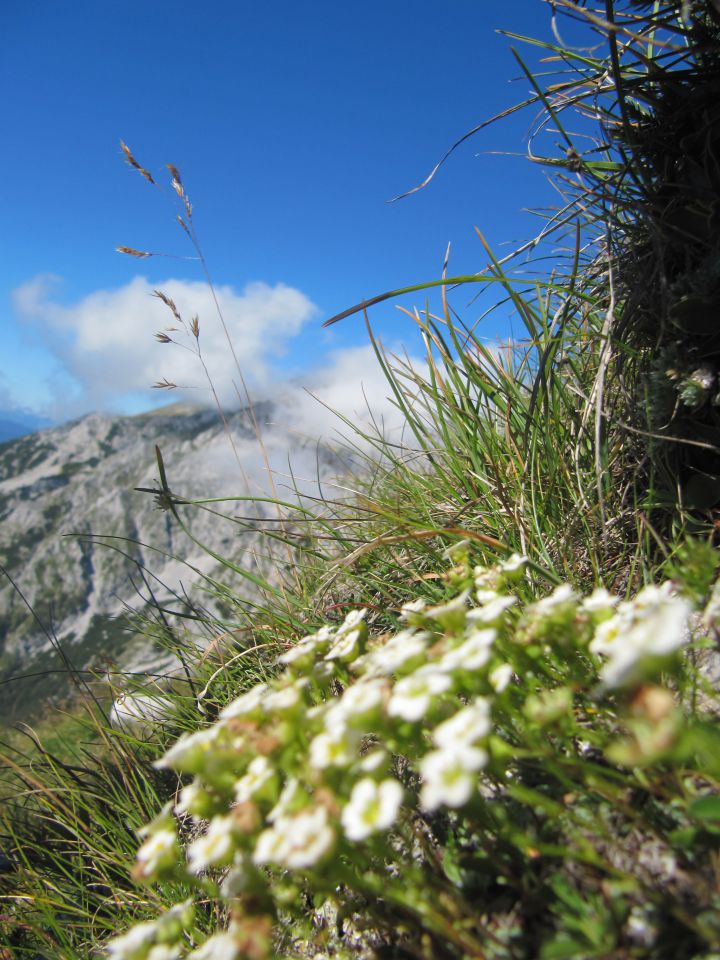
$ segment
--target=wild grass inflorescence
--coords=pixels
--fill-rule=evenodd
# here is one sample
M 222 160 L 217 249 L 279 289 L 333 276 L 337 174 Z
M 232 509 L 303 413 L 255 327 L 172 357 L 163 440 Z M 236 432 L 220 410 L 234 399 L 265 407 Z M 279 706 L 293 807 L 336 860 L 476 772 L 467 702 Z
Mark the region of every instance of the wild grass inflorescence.
M 16 955 L 81 958 L 94 951 L 124 960 L 291 957 L 708 958 L 719 952 L 720 740 L 717 724 L 718 563 L 714 543 L 718 478 L 716 333 L 706 320 L 717 298 L 717 3 L 552 0 L 553 42 L 528 41 L 544 62 L 531 68 L 517 55 L 539 115 L 528 153 L 555 173 L 562 204 L 514 257 L 497 258 L 483 240 L 487 264 L 480 274 L 416 284 L 414 291 L 440 288 L 440 305 L 411 314 L 426 349 L 422 370 L 386 353 L 367 328 L 406 428 L 402 445 L 367 431 L 354 436 L 366 453 L 364 470 L 344 480 L 346 497 L 282 503 L 266 526 L 268 561 L 285 566 L 280 582 L 219 556 L 226 572 L 204 581 L 224 612 L 212 620 L 191 609 L 184 626 L 204 624 L 216 638 L 202 659 L 187 654 L 186 682 L 166 690 L 128 690 L 116 731 L 91 707 L 92 746 L 68 756 L 7 754 L 24 794 L 6 819 L 8 862 L 2 883 L 3 943 Z M 519 318 L 525 334 L 502 349 L 491 348 L 450 306 L 449 287 L 488 284 Z M 160 459 L 159 503 L 181 527 L 186 509 L 222 510 L 218 500 L 189 501 L 173 491 Z M 577 49 L 562 43 L 563 15 L 582 20 L 599 45 Z M 182 205 L 181 224 L 201 257 L 185 187 L 174 166 L 171 183 Z M 394 290 L 346 311 L 336 321 L 392 298 Z M 128 160 L 152 186 L 156 179 L 126 150 Z M 200 325 L 189 322 L 189 341 L 200 350 Z M 258 591 L 244 599 L 233 577 Z M 164 613 L 152 629 L 171 630 Z

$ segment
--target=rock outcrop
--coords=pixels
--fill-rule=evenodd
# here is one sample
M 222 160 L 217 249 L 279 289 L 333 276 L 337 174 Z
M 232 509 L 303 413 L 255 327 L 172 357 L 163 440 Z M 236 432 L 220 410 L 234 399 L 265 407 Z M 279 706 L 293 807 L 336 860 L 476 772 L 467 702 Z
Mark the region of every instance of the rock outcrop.
M 67 667 L 59 648 L 77 669 L 108 669 L 154 670 L 167 668 L 168 652 L 149 645 L 147 638 L 130 627 L 125 613 L 146 608 L 150 590 L 161 603 L 180 604 L 200 573 L 217 571 L 218 563 L 181 530 L 168 511 L 161 510 L 151 491 L 157 486 L 156 444 L 161 448 L 171 489 L 184 497 L 235 496 L 262 492 L 263 478 L 252 419 L 246 410 L 230 415 L 224 427 L 216 411 L 177 405 L 130 418 L 95 414 L 0 445 L 0 561 L 7 574 L 0 577 L 0 720 L 23 718 L 48 698 L 68 691 Z M 241 526 L 200 508 L 183 507 L 182 512 L 195 538 L 219 554 L 251 566 L 255 563 L 259 535 L 250 523 Z M 229 516 L 240 513 L 260 519 L 272 509 L 253 504 L 216 505 Z M 268 404 L 254 411 L 262 422 L 268 421 L 272 411 Z M 238 577 L 239 595 L 253 587 Z M 272 444 L 273 426 L 267 428 Z

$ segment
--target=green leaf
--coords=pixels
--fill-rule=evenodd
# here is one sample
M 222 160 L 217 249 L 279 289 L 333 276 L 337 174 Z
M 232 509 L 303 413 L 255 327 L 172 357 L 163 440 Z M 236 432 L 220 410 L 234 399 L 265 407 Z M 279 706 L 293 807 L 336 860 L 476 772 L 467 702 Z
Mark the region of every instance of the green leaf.
M 511 784 L 507 788 L 510 795 L 520 802 L 529 806 L 535 810 L 542 811 L 550 815 L 557 816 L 561 816 L 566 815 L 567 811 L 563 805 L 555 800 L 533 789 L 520 784 Z
M 668 838 L 673 846 L 685 850 L 691 850 L 696 844 L 698 837 L 699 829 L 694 827 L 683 827 L 675 830 L 670 833 Z
M 689 814 L 698 820 L 707 821 L 720 821 L 720 795 L 707 795 L 698 798 L 691 803 L 688 809 Z
M 674 758 L 676 762 L 691 762 L 706 774 L 716 778 L 720 776 L 720 729 L 714 724 L 703 722 L 695 722 L 684 732 L 674 752 Z
M 697 472 L 685 484 L 684 497 L 687 504 L 691 509 L 709 509 L 720 501 L 720 477 Z
M 568 936 L 567 934 L 562 933 L 542 947 L 540 953 L 541 960 L 570 960 L 570 958 L 577 958 L 583 956 L 588 956 L 588 947 L 587 942 L 577 940 Z

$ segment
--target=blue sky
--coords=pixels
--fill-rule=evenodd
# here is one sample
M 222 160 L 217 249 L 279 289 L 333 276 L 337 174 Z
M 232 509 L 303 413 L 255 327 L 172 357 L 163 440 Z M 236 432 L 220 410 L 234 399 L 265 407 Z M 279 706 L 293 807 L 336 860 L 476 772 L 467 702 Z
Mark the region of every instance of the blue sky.
M 535 223 L 522 209 L 553 202 L 543 171 L 521 158 L 489 156 L 487 150 L 522 152 L 531 114 L 493 127 L 464 144 L 426 190 L 393 205 L 385 201 L 419 182 L 458 135 L 528 94 L 507 40 L 497 29 L 550 38 L 550 8 L 541 0 L 369 0 L 363 3 L 221 0 L 163 2 L 98 0 L 7 0 L 0 12 L 0 77 L 6 94 L 3 113 L 4 254 L 0 262 L 0 310 L 4 347 L 0 361 L 0 407 L 28 407 L 60 419 L 96 408 L 135 411 L 176 397 L 147 389 L 173 369 L 169 349 L 154 342 L 160 304 L 151 297 L 152 287 L 172 281 L 183 310 L 198 309 L 203 337 L 215 321 L 201 285 L 203 277 L 174 218 L 177 211 L 162 164 L 176 163 L 194 207 L 195 222 L 213 278 L 224 291 L 224 305 L 250 381 L 266 392 L 276 377 L 304 376 L 367 342 L 360 318 L 353 318 L 323 332 L 321 321 L 366 296 L 439 276 L 446 244 L 452 243 L 451 273 L 478 272 L 484 261 L 473 227 L 479 226 L 499 249 L 530 235 Z M 371 321 L 386 342 L 413 345 L 412 325 L 390 304 L 373 309 Z M 122 161 L 120 137 L 164 185 L 155 191 Z M 455 294 L 454 305 L 468 321 L 481 312 L 466 289 Z M 119 244 L 172 255 L 137 261 L 114 252 Z M 485 326 L 490 339 L 509 334 L 511 318 L 505 313 Z M 223 377 L 223 338 L 208 333 L 206 343 Z M 184 360 L 178 376 L 192 379 Z

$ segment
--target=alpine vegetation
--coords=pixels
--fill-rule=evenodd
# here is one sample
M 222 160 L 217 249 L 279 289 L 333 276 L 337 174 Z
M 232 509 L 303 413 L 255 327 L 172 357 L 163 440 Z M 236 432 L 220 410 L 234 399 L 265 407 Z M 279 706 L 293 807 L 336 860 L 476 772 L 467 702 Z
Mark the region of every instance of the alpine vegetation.
M 584 597 L 565 583 L 535 602 L 527 602 L 527 559 L 516 556 L 489 569 L 470 566 L 467 543 L 450 549 L 454 565 L 443 574 L 450 596 L 440 605 L 412 599 L 401 610 L 395 631 L 369 629 L 364 611 L 352 610 L 339 626 L 325 625 L 280 656 L 274 679 L 251 687 L 225 705 L 214 723 L 180 737 L 154 765 L 176 772 L 186 785 L 143 831 L 134 873 L 143 883 L 172 882 L 194 894 L 165 913 L 111 939 L 106 948 L 116 960 L 266 956 L 290 929 L 298 955 L 312 955 L 331 934 L 316 918 L 328 902 L 349 922 L 362 903 L 374 917 L 374 938 L 391 937 L 399 915 L 405 923 L 399 942 L 425 943 L 429 956 L 502 956 L 524 907 L 511 909 L 494 884 L 516 891 L 558 856 L 573 864 L 578 899 L 573 908 L 595 924 L 596 947 L 608 956 L 620 943 L 637 941 L 640 916 L 645 938 L 661 935 L 664 878 L 650 871 L 641 884 L 625 861 L 627 836 L 639 851 L 652 843 L 677 872 L 691 829 L 709 800 L 707 724 L 692 708 L 704 681 L 699 670 L 688 670 L 680 696 L 661 681 L 685 653 L 708 646 L 707 634 L 720 626 L 714 600 L 699 617 L 696 602 L 672 581 L 644 588 L 634 599 L 622 601 L 602 588 Z M 662 767 L 663 795 L 654 797 L 658 819 L 646 822 L 634 804 L 619 803 Z M 223 905 L 223 919 L 209 937 L 195 922 L 207 897 Z M 693 925 L 712 927 L 709 896 L 696 888 Z M 712 759 L 712 777 L 720 771 L 718 757 Z
M 256 535 L 247 563 L 204 544 L 213 561 L 202 581 L 206 605 L 186 593 L 156 607 L 147 629 L 172 645 L 182 666 L 171 683 L 127 675 L 123 690 L 95 684 L 38 732 L 17 732 L 3 749 L 5 805 L 0 813 L 0 940 L 6 956 L 114 960 L 589 960 L 712 960 L 720 955 L 720 655 L 720 453 L 716 313 L 720 295 L 717 248 L 720 201 L 720 14 L 716 0 L 547 0 L 552 39 L 528 41 L 516 58 L 538 118 L 530 137 L 530 158 L 551 170 L 561 200 L 557 210 L 541 212 L 541 231 L 513 254 L 499 258 L 478 230 L 485 268 L 477 274 L 440 277 L 367 299 L 327 322 L 364 313 L 370 342 L 403 428 L 399 440 L 344 416 L 353 454 L 338 484 L 293 497 L 186 497 L 160 453 L 155 498 L 175 542 L 204 547 L 187 518 L 197 509 L 211 526 L 230 502 L 238 531 Z M 425 350 L 421 365 L 386 352 L 374 336 L 367 310 L 402 293 L 436 290 L 439 302 L 409 313 Z M 457 288 L 490 292 L 521 326 L 513 342 L 493 348 L 451 302 Z M 202 258 L 184 183 L 169 166 L 182 229 Z M 163 300 L 200 358 L 203 326 Z M 581 49 L 562 41 L 569 19 L 580 23 L 591 41 Z M 127 160 L 154 190 L 157 180 L 124 148 Z M 259 428 L 260 459 L 270 463 Z

